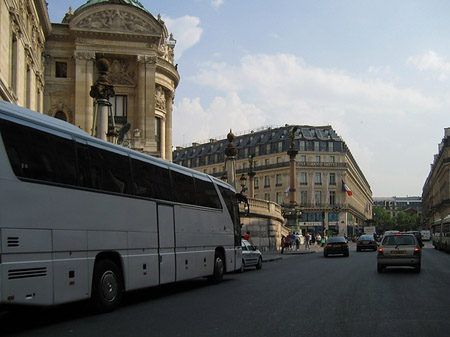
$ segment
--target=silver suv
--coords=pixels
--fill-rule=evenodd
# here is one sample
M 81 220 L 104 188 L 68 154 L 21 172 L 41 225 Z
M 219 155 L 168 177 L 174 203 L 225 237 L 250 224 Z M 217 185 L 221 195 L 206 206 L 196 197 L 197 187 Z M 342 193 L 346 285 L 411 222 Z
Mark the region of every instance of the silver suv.
M 377 262 L 377 269 L 379 273 L 383 272 L 388 266 L 408 266 L 413 267 L 418 274 L 421 269 L 421 246 L 414 234 L 404 233 L 396 233 L 385 235 L 378 249 Z

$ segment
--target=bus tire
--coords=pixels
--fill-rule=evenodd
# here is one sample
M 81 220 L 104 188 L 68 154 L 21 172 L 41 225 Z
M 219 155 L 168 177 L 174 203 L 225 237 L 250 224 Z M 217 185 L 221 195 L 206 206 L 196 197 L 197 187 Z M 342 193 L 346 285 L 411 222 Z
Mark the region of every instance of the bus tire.
M 223 279 L 225 268 L 224 260 L 223 256 L 220 252 L 216 251 L 215 253 L 214 262 L 214 269 L 213 273 L 214 274 L 209 277 L 209 281 L 214 284 L 220 283 Z
M 92 291 L 92 300 L 98 312 L 102 313 L 111 312 L 119 306 L 123 295 L 123 285 L 122 274 L 119 267 L 115 263 L 110 260 L 105 259 L 97 262 L 94 269 L 94 273 Z

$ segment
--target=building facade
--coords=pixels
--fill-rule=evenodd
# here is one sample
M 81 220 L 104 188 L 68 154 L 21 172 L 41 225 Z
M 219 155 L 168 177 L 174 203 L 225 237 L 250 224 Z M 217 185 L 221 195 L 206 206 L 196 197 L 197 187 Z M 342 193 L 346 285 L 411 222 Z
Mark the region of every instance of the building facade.
M 288 220 L 286 225 L 294 231 L 308 231 L 316 233 L 325 230 L 330 230 L 341 235 L 353 235 L 366 220 L 372 218 L 372 194 L 370 186 L 344 141 L 336 133 L 331 126 L 318 127 L 308 126 L 287 126 L 271 128 L 238 136 L 232 141 L 237 150 L 236 161 L 236 181 L 246 181 L 243 187 L 245 194 L 255 198 L 274 202 L 282 205 L 284 214 Z M 212 138 L 208 144 L 194 144 L 190 147 L 178 148 L 173 153 L 173 162 L 219 177 L 225 177 L 226 173 L 224 168 L 225 156 L 224 152 L 228 143 L 228 139 L 216 140 Z M 290 166 L 290 159 L 288 152 L 292 145 L 298 152 L 295 159 L 295 188 L 291 187 Z M 289 198 L 290 188 L 295 189 L 295 204 L 293 208 Z M 289 138 L 292 133 L 294 139 Z
M 395 196 L 391 197 L 373 197 L 373 206 L 377 206 L 381 207 L 393 217 L 397 216 L 399 212 L 404 212 L 421 216 L 422 212 L 422 198 L 418 196 L 412 196 L 400 197 Z
M 43 113 L 44 83 L 44 63 L 42 57 L 46 39 L 51 31 L 51 26 L 45 0 L 26 1 L 22 0 L 2 0 L 0 4 L 0 99 Z
M 422 193 L 423 219 L 424 226 L 430 227 L 435 220 L 441 219 L 450 214 L 450 141 L 450 128 L 444 128 L 444 136 L 441 143 L 438 146 L 438 153 L 434 156 L 434 160 L 431 166 L 430 172 L 424 184 Z
M 49 22 L 45 0 L 7 1 L 2 4 L 0 15 L 2 31 L 13 22 L 13 28 L 8 31 L 9 42 L 2 40 L 1 61 L 8 54 L 6 67 L 0 69 L 12 69 L 2 75 L 2 98 L 12 102 L 69 122 L 92 134 L 95 122 L 96 107 L 90 94 L 91 88 L 99 77 L 96 61 L 101 58 L 109 63 L 108 78 L 114 89 L 114 95 L 108 99 L 112 107 L 108 110 L 114 118 L 117 130 L 126 125 L 125 143 L 130 147 L 170 161 L 172 154 L 172 107 L 176 88 L 179 82 L 179 75 L 174 60 L 175 39 L 169 33 L 159 14 L 156 18 L 137 1 L 127 0 L 89 0 L 73 12 L 70 8 L 61 24 Z M 30 18 L 33 28 L 26 24 L 16 24 L 18 20 Z M 14 44 L 18 37 L 24 40 L 19 46 Z M 24 30 L 33 32 L 27 35 Z

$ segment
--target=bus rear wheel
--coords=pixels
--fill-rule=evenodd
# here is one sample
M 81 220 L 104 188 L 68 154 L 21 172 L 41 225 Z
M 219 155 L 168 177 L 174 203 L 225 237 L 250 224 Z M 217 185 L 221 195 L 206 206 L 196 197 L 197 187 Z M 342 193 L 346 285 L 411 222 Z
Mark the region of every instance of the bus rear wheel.
M 92 300 L 97 310 L 102 313 L 113 311 L 115 309 L 120 305 L 123 293 L 123 283 L 120 269 L 115 263 L 109 260 L 101 260 L 96 263 L 94 273 L 92 293 Z

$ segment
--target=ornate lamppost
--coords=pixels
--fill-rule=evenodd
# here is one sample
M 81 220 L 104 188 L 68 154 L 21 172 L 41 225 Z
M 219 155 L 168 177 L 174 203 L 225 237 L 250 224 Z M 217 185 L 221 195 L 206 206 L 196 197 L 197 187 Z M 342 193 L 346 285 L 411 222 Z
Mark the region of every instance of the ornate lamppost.
M 233 143 L 235 137 L 230 128 L 230 131 L 227 136 L 229 143 L 226 148 L 225 151 L 226 158 L 225 161 L 225 167 L 227 175 L 227 182 L 235 188 L 236 188 L 235 164 L 235 163 L 237 152 L 237 150 Z
M 242 194 L 247 190 L 246 185 L 247 179 L 245 175 L 243 174 L 242 174 L 239 180 L 240 180 L 240 184 L 242 189 L 241 190 L 241 194 Z
M 90 96 L 95 99 L 94 118 L 93 120 L 92 135 L 106 141 L 108 137 L 117 137 L 118 135 L 115 130 L 114 118 L 109 100 L 115 94 L 114 87 L 110 82 L 108 77 L 108 73 L 110 65 L 108 60 L 104 58 L 97 59 L 96 65 L 99 73 L 96 83 L 91 87 Z M 112 123 L 112 128 L 109 127 L 108 118 L 110 116 Z
M 254 154 L 251 154 L 249 157 L 249 169 L 248 173 L 249 179 L 249 196 L 250 198 L 254 198 L 254 177 L 256 173 L 253 171 L 254 161 Z

